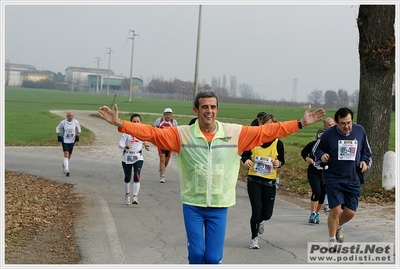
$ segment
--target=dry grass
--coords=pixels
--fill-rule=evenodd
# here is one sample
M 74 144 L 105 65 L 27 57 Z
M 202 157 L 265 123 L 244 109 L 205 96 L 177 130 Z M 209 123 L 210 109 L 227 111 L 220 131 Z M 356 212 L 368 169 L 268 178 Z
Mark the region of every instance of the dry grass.
M 62 184 L 41 178 L 19 173 L 5 171 L 5 264 L 77 264 L 80 258 L 79 253 L 74 236 L 74 222 L 81 212 L 83 198 L 76 195 L 72 192 L 72 186 L 68 184 Z

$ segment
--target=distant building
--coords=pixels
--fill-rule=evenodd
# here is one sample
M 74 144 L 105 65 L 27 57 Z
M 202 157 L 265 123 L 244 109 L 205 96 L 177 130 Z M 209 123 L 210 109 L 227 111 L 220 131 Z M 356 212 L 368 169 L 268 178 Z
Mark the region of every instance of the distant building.
M 44 71 L 36 70 L 35 66 L 24 64 L 19 64 L 5 63 L 5 86 L 21 86 L 24 80 L 25 81 L 37 82 L 43 80 L 50 80 L 56 82 L 56 87 L 59 89 L 69 89 L 73 91 L 105 92 L 109 87 L 109 90 L 117 91 L 122 90 L 129 91 L 129 79 L 122 76 L 115 75 L 112 70 L 104 69 L 77 67 L 67 67 L 63 76 L 60 72 L 56 74 L 54 72 L 45 70 Z M 133 91 L 143 91 L 143 79 L 133 77 L 132 79 Z
M 22 82 L 25 77 L 24 75 L 20 76 L 23 71 L 26 75 L 26 72 L 35 72 L 37 71 L 35 67 L 31 65 L 23 64 L 19 64 L 7 63 L 6 61 L 5 66 L 5 85 L 8 86 L 21 86 Z
M 55 73 L 50 71 L 39 71 L 35 70 L 37 71 L 21 71 L 20 76 L 21 80 L 24 81 L 29 80 L 27 81 L 37 82 L 43 80 L 49 80 L 54 81 L 55 77 Z
M 65 71 L 65 81 L 68 85 L 71 90 L 82 90 L 87 91 L 102 92 L 107 90 L 107 86 L 110 90 L 122 90 L 124 87 L 124 82 L 128 79 L 122 76 L 115 75 L 113 71 L 106 69 L 85 68 L 79 67 L 68 67 Z M 133 89 L 138 89 L 140 92 L 143 88 L 143 81 L 139 78 L 132 78 L 133 85 L 138 86 Z M 125 84 L 125 88 L 129 89 L 129 85 L 127 87 Z
M 134 77 L 132 77 L 133 92 L 134 91 L 136 91 L 143 92 L 144 88 L 144 83 L 142 79 Z
M 71 90 L 90 89 L 97 89 L 97 85 L 99 90 L 101 91 L 103 83 L 103 77 L 108 77 L 108 69 L 82 68 L 84 67 L 68 67 L 65 71 L 65 81 L 68 85 Z M 110 82 L 114 76 L 114 72 L 110 70 L 109 75 L 110 73 Z M 97 75 L 98 77 L 98 83 L 97 80 Z M 112 87 L 112 85 L 109 86 Z

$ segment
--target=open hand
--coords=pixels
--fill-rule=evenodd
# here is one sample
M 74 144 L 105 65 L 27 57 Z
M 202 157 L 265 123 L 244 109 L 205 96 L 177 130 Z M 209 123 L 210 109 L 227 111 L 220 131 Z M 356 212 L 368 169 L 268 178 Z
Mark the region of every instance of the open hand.
M 100 107 L 98 111 L 100 117 L 102 118 L 111 124 L 115 125 L 119 127 L 122 127 L 123 123 L 123 120 L 119 119 L 118 116 L 118 108 L 116 103 L 114 106 L 114 111 L 109 108 L 106 106 Z
M 303 118 L 301 120 L 302 126 L 305 126 L 310 125 L 321 120 L 322 120 L 323 116 L 326 114 L 324 109 L 322 108 L 320 108 L 312 112 L 310 112 L 311 108 L 311 106 L 310 104 L 304 114 Z

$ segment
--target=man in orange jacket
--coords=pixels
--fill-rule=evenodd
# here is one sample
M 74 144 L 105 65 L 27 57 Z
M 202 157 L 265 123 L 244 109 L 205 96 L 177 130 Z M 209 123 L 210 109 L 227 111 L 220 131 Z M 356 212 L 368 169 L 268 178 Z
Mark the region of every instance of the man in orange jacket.
M 236 203 L 235 191 L 240 163 L 240 153 L 278 137 L 283 137 L 298 131 L 304 126 L 309 125 L 321 120 L 326 112 L 321 108 L 310 113 L 311 107 L 310 105 L 301 119 L 269 124 L 261 126 L 244 126 L 236 124 L 222 123 L 216 120 L 218 109 L 218 100 L 216 95 L 210 91 L 198 92 L 195 98 L 193 110 L 198 118 L 196 122 L 192 125 L 173 126 L 166 129 L 155 128 L 149 125 L 132 123 L 118 118 L 118 106 L 114 105 L 114 111 L 106 106 L 99 108 L 99 116 L 117 127 L 119 132 L 131 134 L 141 140 L 150 142 L 161 148 L 180 153 L 177 158 L 181 184 L 181 198 L 183 205 L 183 214 L 188 243 L 188 256 L 190 264 L 219 264 L 222 260 L 228 208 Z

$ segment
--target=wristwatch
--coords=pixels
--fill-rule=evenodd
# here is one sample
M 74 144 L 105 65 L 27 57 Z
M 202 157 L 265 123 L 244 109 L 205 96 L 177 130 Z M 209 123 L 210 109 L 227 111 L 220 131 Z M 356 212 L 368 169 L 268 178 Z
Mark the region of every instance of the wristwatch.
M 301 127 L 303 127 L 300 119 L 296 122 L 298 122 L 298 128 L 301 129 L 303 128 Z

